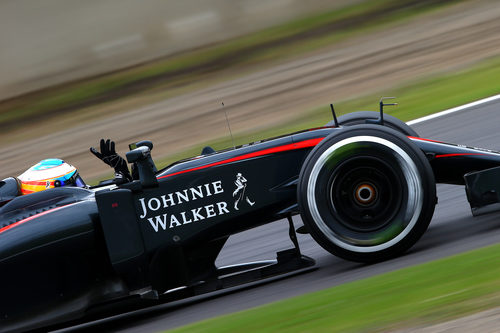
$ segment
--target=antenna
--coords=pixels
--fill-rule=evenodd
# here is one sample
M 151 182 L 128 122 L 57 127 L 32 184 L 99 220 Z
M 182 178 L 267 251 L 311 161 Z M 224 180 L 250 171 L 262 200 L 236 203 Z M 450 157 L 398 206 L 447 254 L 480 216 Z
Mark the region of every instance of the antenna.
M 228 118 L 227 113 L 224 107 L 225 106 L 223 102 L 221 103 L 223 108 L 227 124 L 230 134 L 233 147 L 234 149 L 235 147 L 234 140 L 230 126 L 230 124 Z
M 395 103 L 384 103 L 384 100 L 390 99 L 394 99 L 397 97 L 382 97 L 379 102 L 380 110 L 380 114 L 378 119 L 367 119 L 365 122 L 369 124 L 377 124 L 382 125 L 384 124 L 383 117 L 383 110 L 384 106 L 395 106 L 399 104 Z
M 386 106 L 395 106 L 399 104 L 395 103 L 390 103 L 384 104 L 384 102 L 383 101 L 387 99 L 394 99 L 397 97 L 382 97 L 379 102 L 380 110 L 380 120 L 379 118 L 380 124 L 384 125 L 383 124 L 383 107 Z
M 332 113 L 333 118 L 335 125 L 335 127 L 339 127 L 339 125 L 335 112 L 334 108 L 332 103 L 331 102 L 330 106 Z

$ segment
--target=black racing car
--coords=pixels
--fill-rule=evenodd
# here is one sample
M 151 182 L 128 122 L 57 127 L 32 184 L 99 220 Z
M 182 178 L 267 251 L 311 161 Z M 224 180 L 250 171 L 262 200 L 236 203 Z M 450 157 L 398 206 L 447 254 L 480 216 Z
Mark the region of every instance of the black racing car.
M 429 225 L 437 202 L 435 182 L 464 185 L 474 216 L 500 208 L 500 153 L 421 138 L 408 125 L 389 115 L 383 115 L 381 101 L 381 112 L 357 112 L 336 118 L 328 125 L 216 152 L 207 149 L 201 156 L 179 161 L 157 172 L 150 154 L 153 145 L 148 141 L 139 142 L 126 155 L 128 161 L 137 167 L 138 179 L 118 185 L 103 185 L 92 188 L 62 187 L 17 197 L 11 194 L 15 186 L 12 179 L 5 179 L 0 185 L 0 331 L 24 330 L 79 322 L 130 310 L 274 277 L 301 272 L 314 268 L 314 261 L 300 253 L 291 216 L 300 214 L 304 225 L 298 228 L 298 232 L 309 233 L 324 248 L 336 256 L 360 262 L 376 262 L 400 255 L 417 242 Z M 233 234 L 284 218 L 288 219 L 293 248 L 278 253 L 276 260 L 216 268 L 215 261 L 225 242 Z

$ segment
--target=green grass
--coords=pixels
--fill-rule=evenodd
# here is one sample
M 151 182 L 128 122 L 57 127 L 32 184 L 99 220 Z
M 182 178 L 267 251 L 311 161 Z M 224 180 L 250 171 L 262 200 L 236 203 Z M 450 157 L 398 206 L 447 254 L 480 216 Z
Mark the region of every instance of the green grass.
M 395 107 L 386 107 L 385 112 L 405 121 L 414 119 L 473 101 L 500 93 L 500 56 L 482 62 L 459 72 L 444 74 L 407 83 L 400 87 L 350 100 L 334 102 L 335 108 L 339 115 L 360 110 L 367 110 L 378 111 L 378 102 L 381 96 L 397 96 L 396 102 L 400 104 Z M 308 128 L 321 126 L 332 120 L 329 105 L 325 105 L 304 113 L 301 117 L 278 127 L 272 127 L 257 132 L 243 133 L 235 136 L 235 144 L 239 145 Z M 203 146 L 209 145 L 218 150 L 232 146 L 230 137 L 226 136 L 209 142 L 205 142 L 181 153 L 161 158 L 156 161 L 158 166 L 163 167 L 177 160 L 191 156 L 195 156 L 199 154 Z
M 441 2 L 431 1 L 395 0 L 368 1 L 329 12 L 300 19 L 219 44 L 202 48 L 124 70 L 90 79 L 58 86 L 0 103 L 0 126 L 6 129 L 15 122 L 35 121 L 43 117 L 69 114 L 89 105 L 93 105 L 158 88 L 175 90 L 180 86 L 190 85 L 204 80 L 211 74 L 237 68 L 240 73 L 253 66 L 293 56 L 329 45 L 351 36 L 403 20 L 421 13 L 440 8 L 445 5 L 459 1 L 449 0 Z
M 461 316 L 500 305 L 500 244 L 467 253 L 353 282 L 245 311 L 208 320 L 174 330 L 174 332 L 306 332 L 351 332 L 382 331 L 403 327 L 411 327 Z

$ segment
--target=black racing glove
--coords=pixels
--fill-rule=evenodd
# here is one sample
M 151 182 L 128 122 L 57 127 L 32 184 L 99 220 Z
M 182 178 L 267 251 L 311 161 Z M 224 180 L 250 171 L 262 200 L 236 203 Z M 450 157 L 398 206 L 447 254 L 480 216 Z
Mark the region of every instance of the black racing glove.
M 115 169 L 115 178 L 127 178 L 125 179 L 131 182 L 132 178 L 128 169 L 127 163 L 124 158 L 118 155 L 115 150 L 115 145 L 114 141 L 101 139 L 100 142 L 100 152 L 93 147 L 90 148 L 91 153 L 92 153 L 98 158 L 111 167 Z

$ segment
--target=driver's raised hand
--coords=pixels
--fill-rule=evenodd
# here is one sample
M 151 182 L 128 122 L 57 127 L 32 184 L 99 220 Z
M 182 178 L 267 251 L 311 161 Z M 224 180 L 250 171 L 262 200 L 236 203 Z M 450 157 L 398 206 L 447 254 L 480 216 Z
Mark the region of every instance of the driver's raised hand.
M 100 142 L 100 152 L 95 148 L 91 146 L 90 150 L 95 156 L 114 169 L 116 173 L 120 174 L 125 177 L 129 180 L 133 179 L 132 178 L 128 169 L 127 162 L 120 156 L 116 153 L 114 141 L 101 139 Z

